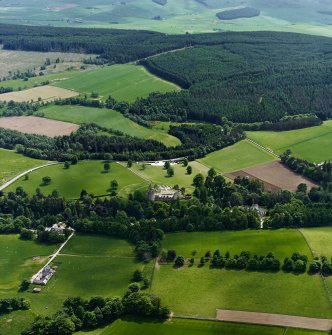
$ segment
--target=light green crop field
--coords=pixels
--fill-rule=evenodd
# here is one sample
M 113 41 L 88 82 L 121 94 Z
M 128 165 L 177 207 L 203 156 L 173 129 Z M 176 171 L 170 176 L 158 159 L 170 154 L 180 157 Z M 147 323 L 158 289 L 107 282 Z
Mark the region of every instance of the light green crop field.
M 86 123 L 94 123 L 103 127 L 109 128 L 120 131 L 126 134 L 140 138 L 157 140 L 168 146 L 176 146 L 181 144 L 181 141 L 177 138 L 168 134 L 166 130 L 155 128 L 149 129 L 138 124 L 125 117 L 119 112 L 112 110 L 78 106 L 68 106 L 50 105 L 40 110 L 44 115 L 47 118 L 79 124 Z
M 276 231 L 260 230 L 250 230 L 235 232 L 228 231 L 220 232 L 194 232 L 189 234 L 180 232 L 179 233 L 167 234 L 163 243 L 163 248 L 167 250 L 171 249 L 175 249 L 178 255 L 186 257 L 192 257 L 192 252 L 196 251 L 196 259 L 204 256 L 207 251 L 215 252 L 218 248 L 223 255 L 228 251 L 233 255 L 238 254 L 242 251 L 248 251 L 253 255 L 264 256 L 268 253 L 271 252 L 282 261 L 287 257 L 291 257 L 294 251 L 306 255 L 311 259 L 311 253 L 303 237 L 299 231 L 290 229 L 281 229 Z
M 249 142 L 245 140 L 220 150 L 209 154 L 205 157 L 197 161 L 201 162 L 207 166 L 215 168 L 217 171 L 225 173 L 226 172 L 231 172 L 245 168 L 253 166 L 275 160 L 275 157 L 257 147 Z
M 31 168 L 41 165 L 45 164 L 45 161 L 29 158 L 22 155 L 18 154 L 12 150 L 0 149 L 0 186 L 6 182 L 20 173 Z
M 268 327 L 255 325 L 241 324 L 222 322 L 196 320 L 192 320 L 176 318 L 162 323 L 157 321 L 146 319 L 132 319 L 128 318 L 115 321 L 112 325 L 104 329 L 86 333 L 84 332 L 77 333 L 77 335 L 145 335 L 285 335 L 285 329 L 280 327 Z M 323 335 L 327 333 L 295 329 L 288 329 L 286 334 L 295 335 Z
M 58 81 L 53 85 L 60 87 L 77 91 L 83 94 L 91 94 L 91 92 L 97 92 L 104 101 L 110 95 L 118 101 L 126 101 L 131 102 L 139 98 L 146 97 L 152 92 L 158 92 L 163 93 L 173 91 L 178 91 L 181 89 L 174 84 L 163 80 L 151 74 L 142 66 L 139 66 L 126 64 L 124 65 L 114 65 L 105 67 L 92 71 L 81 72 L 79 75 L 67 80 Z
M 186 167 L 181 164 L 172 165 L 174 172 L 174 177 L 168 177 L 166 170 L 164 170 L 163 166 L 157 166 L 147 165 L 143 171 L 141 164 L 133 164 L 131 170 L 135 171 L 138 175 L 147 180 L 153 183 L 164 186 L 172 186 L 179 185 L 180 187 L 184 187 L 189 191 L 193 191 L 194 187 L 192 186 L 193 180 L 196 174 L 201 173 L 206 176 L 209 168 L 203 165 L 198 162 L 194 161 L 195 162 L 189 162 L 189 164 L 192 168 L 192 174 L 188 175 L 186 171 Z
M 301 229 L 302 234 L 304 235 L 315 257 L 316 256 L 325 256 L 331 259 L 332 255 L 332 247 L 331 243 L 332 239 L 332 227 L 321 227 L 319 228 L 311 228 Z
M 323 125 L 314 127 L 296 130 L 281 132 L 260 131 L 254 132 L 247 132 L 247 136 L 261 145 L 271 149 L 280 155 L 288 149 L 290 149 L 295 156 L 305 159 L 309 161 L 319 163 L 332 158 L 332 120 L 323 122 Z
M 21 186 L 30 195 L 35 194 L 35 191 L 38 187 L 44 195 L 51 194 L 53 190 L 57 190 L 60 196 L 74 199 L 79 197 L 82 190 L 86 190 L 89 194 L 100 195 L 104 195 L 110 193 L 110 182 L 114 179 L 118 181 L 119 186 L 117 191 L 120 196 L 125 196 L 137 189 L 143 189 L 147 187 L 148 183 L 121 165 L 115 162 L 111 163 L 111 168 L 108 173 L 104 173 L 103 166 L 103 162 L 99 161 L 82 161 L 66 170 L 62 164 L 50 166 L 34 172 L 30 173 L 28 180 L 20 179 L 7 188 L 6 191 L 15 191 L 17 187 Z M 49 185 L 42 185 L 42 178 L 46 176 L 50 176 L 52 180 Z

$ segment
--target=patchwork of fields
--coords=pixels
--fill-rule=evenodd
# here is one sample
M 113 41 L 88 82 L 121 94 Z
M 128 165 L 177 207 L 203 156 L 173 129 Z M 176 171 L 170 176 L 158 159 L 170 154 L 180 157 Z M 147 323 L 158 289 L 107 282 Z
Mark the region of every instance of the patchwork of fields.
M 44 168 L 41 170 L 30 173 L 28 180 L 20 179 L 10 186 L 6 191 L 15 191 L 17 187 L 22 187 L 27 193 L 31 195 L 35 194 L 36 189 L 40 188 L 41 192 L 46 195 L 51 194 L 53 190 L 57 190 L 60 196 L 73 199 L 79 198 L 81 192 L 84 188 L 89 194 L 100 195 L 110 194 L 110 182 L 115 179 L 119 184 L 117 192 L 121 196 L 125 196 L 137 189 L 146 189 L 148 184 L 145 180 L 136 175 L 126 168 L 117 163 L 111 163 L 111 168 L 108 173 L 104 173 L 103 162 L 99 161 L 80 161 L 77 165 L 73 165 L 68 169 L 64 169 L 63 165 L 55 165 Z M 46 185 L 42 183 L 43 176 L 50 176 L 52 180 L 50 184 Z
M 312 162 L 320 163 L 326 160 L 332 159 L 332 120 L 324 121 L 323 125 L 314 127 L 296 130 L 280 132 L 263 131 L 247 132 L 247 136 L 259 144 L 276 152 L 276 153 L 281 154 L 288 149 L 290 149 L 294 155 Z
M 166 130 L 157 129 L 155 128 L 149 129 L 138 124 L 125 117 L 119 112 L 112 110 L 78 106 L 69 106 L 51 105 L 41 109 L 41 111 L 46 118 L 79 124 L 86 123 L 94 123 L 100 126 L 120 131 L 131 136 L 147 139 L 151 139 L 159 141 L 168 146 L 176 146 L 181 144 L 180 140 L 177 138 L 168 134 Z

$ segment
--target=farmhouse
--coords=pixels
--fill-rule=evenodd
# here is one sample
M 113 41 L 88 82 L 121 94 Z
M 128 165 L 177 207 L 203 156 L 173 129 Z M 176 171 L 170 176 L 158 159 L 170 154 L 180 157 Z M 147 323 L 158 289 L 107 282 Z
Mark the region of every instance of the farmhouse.
M 55 272 L 54 268 L 53 270 L 49 265 L 47 265 L 41 269 L 32 280 L 33 285 L 34 284 L 41 285 L 46 285 L 51 278 Z
M 262 208 L 257 204 L 253 204 L 252 206 L 245 206 L 245 209 L 249 211 L 250 210 L 256 211 L 260 217 L 262 217 L 266 216 L 266 210 L 265 210 Z
M 159 187 L 156 184 L 153 188 L 151 184 L 148 193 L 148 197 L 150 201 L 161 201 L 168 202 L 177 200 L 181 198 L 182 196 L 181 192 L 177 190 L 173 190 L 172 188 L 167 186 L 163 186 Z
M 72 232 L 74 231 L 74 229 L 70 227 L 67 227 L 65 223 L 60 222 L 57 224 L 55 224 L 51 227 L 47 227 L 46 226 L 45 231 L 50 232 L 55 232 L 59 234 L 64 234 L 66 229 Z

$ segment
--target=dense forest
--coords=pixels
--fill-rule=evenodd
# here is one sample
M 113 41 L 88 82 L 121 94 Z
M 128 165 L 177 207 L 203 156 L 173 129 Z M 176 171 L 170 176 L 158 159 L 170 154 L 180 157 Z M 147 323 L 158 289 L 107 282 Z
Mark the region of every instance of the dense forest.
M 177 93 L 170 93 L 162 95 L 154 94 L 146 99 L 139 100 L 130 107 L 129 113 L 146 120 L 170 120 L 174 121 L 195 120 L 219 123 L 223 116 L 232 121 L 240 123 L 271 121 L 277 122 L 286 115 L 311 114 L 323 119 L 331 117 L 332 92 L 332 40 L 328 38 L 288 33 L 268 32 L 229 32 L 210 34 L 167 35 L 155 32 L 143 31 L 111 30 L 44 27 L 42 31 L 40 27 L 8 25 L 0 25 L 0 41 L 5 49 L 20 50 L 76 52 L 92 53 L 99 55 L 98 63 L 123 63 L 131 61 L 139 61 L 153 73 L 163 78 L 174 82 L 187 90 Z M 175 49 L 184 49 L 177 52 L 158 54 Z

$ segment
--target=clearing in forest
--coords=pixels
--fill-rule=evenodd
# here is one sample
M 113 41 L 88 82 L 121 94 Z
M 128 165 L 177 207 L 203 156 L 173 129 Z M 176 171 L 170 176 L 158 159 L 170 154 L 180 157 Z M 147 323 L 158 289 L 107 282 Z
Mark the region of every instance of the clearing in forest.
M 20 116 L 16 117 L 6 117 L 0 118 L 0 128 L 3 128 L 21 132 L 23 133 L 30 134 L 44 135 L 50 137 L 62 136 L 69 135 L 73 132 L 77 130 L 80 126 L 74 124 L 60 121 L 49 120 L 44 118 L 32 116 Z

